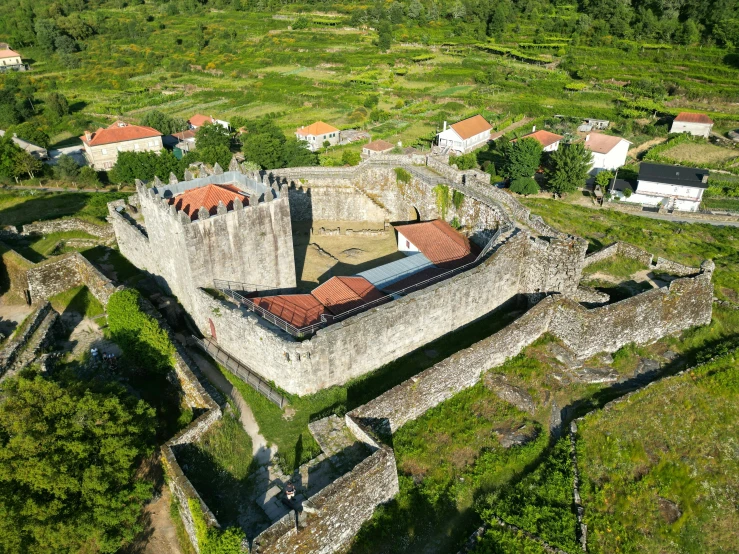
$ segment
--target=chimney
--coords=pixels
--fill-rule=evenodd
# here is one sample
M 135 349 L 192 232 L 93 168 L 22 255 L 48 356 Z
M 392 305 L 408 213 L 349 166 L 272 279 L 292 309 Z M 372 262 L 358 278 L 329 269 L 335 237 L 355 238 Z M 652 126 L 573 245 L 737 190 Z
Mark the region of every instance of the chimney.
M 532 128 L 532 132 L 533 134 L 536 130 L 536 128 L 535 124 Z
M 446 131 L 447 127 L 447 121 L 444 121 L 443 126 L 443 131 Z
M 587 134 L 585 138 L 585 142 L 588 142 L 590 137 L 590 134 Z
M 89 131 L 85 131 L 85 137 L 88 143 L 91 140 L 92 136 L 91 132 Z

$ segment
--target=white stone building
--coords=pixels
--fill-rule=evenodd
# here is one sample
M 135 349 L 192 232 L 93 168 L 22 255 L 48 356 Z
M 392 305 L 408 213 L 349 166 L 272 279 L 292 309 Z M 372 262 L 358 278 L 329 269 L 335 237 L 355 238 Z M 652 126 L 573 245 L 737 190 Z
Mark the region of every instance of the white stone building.
M 640 167 L 639 176 L 636 189 L 630 196 L 626 196 L 621 187 L 616 187 L 614 194 L 625 202 L 636 203 L 648 206 L 660 207 L 669 211 L 676 210 L 695 212 L 699 209 L 703 193 L 708 186 L 709 170 L 679 166 L 648 163 L 642 163 Z
M 384 140 L 380 139 L 368 143 L 363 146 L 361 155 L 365 158 L 390 152 L 393 150 L 394 146 L 393 144 Z
M 593 155 L 590 173 L 594 175 L 605 170 L 615 170 L 625 165 L 630 142 L 620 137 L 598 133 L 591 133 L 585 136 L 585 148 L 591 151 Z
M 476 115 L 451 125 L 447 129 L 447 124 L 445 121 L 443 131 L 437 135 L 437 142 L 440 149 L 450 151 L 457 154 L 463 154 L 472 151 L 486 144 L 490 139 L 492 127 L 481 115 Z
M 694 136 L 699 136 L 708 138 L 712 130 L 714 122 L 704 114 L 696 113 L 682 112 L 677 115 L 673 121 L 670 131 L 670 133 L 688 133 Z
M 24 65 L 20 54 L 10 49 L 8 43 L 0 43 L 0 72 L 11 70 L 25 70 L 26 68 L 25 63 Z
M 340 130 L 322 121 L 318 121 L 308 126 L 301 127 L 296 130 L 296 135 L 297 139 L 307 142 L 307 148 L 312 151 L 316 151 L 323 147 L 324 142 L 328 142 L 332 146 L 340 143 Z
M 542 146 L 544 152 L 552 152 L 558 150 L 561 141 L 564 137 L 545 130 L 540 130 L 536 131 L 535 127 L 533 132 L 521 137 L 521 139 L 530 138 L 537 140 Z
M 119 152 L 131 151 L 138 152 L 159 152 L 163 149 L 162 134 L 158 131 L 150 127 L 131 125 L 121 121 L 117 121 L 107 128 L 100 128 L 94 132 L 87 131 L 81 138 L 85 152 L 85 157 L 89 165 L 97 170 L 109 170 L 116 164 Z

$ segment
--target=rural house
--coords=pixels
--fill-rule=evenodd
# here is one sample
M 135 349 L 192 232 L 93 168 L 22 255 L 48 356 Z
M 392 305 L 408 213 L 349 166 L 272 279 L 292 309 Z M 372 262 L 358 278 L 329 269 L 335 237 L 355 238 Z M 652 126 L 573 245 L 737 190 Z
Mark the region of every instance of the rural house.
M 387 141 L 380 139 L 368 143 L 363 146 L 361 155 L 365 158 L 371 157 L 372 156 L 389 152 L 394 148 L 393 144 Z
M 18 138 L 14 133 L 12 140 L 18 147 L 40 160 L 46 160 L 48 157 L 48 153 L 47 149 L 29 142 L 25 140 Z M 4 130 L 0 130 L 0 137 L 4 137 L 6 132 Z
M 591 133 L 585 136 L 585 148 L 592 152 L 592 164 L 590 173 L 595 174 L 605 170 L 615 170 L 625 165 L 630 142 L 620 137 L 598 133 Z
M 648 163 L 641 163 L 636 189 L 628 198 L 616 185 L 615 192 L 626 202 L 636 203 L 649 206 L 660 206 L 670 211 L 674 209 L 684 211 L 698 211 L 704 190 L 708 187 L 709 170 L 679 166 Z
M 332 146 L 340 143 L 340 130 L 322 121 L 318 121 L 308 126 L 301 127 L 296 130 L 296 135 L 297 139 L 307 142 L 307 148 L 313 152 L 323 147 L 324 142 L 328 142 Z
M 81 138 L 85 152 L 85 157 L 89 165 L 97 170 L 109 170 L 116 164 L 119 152 L 131 151 L 138 152 L 159 152 L 163 149 L 162 134 L 158 131 L 150 127 L 131 125 L 121 121 L 117 121 L 107 128 L 100 128 L 94 132 L 87 131 Z
M 189 125 L 192 130 L 196 130 L 201 127 L 207 124 L 216 124 L 221 126 L 228 131 L 230 127 L 229 122 L 222 120 L 215 119 L 213 116 L 207 116 L 200 114 L 196 114 L 189 119 L 188 122 Z
M 557 150 L 561 141 L 564 137 L 545 130 L 536 131 L 535 127 L 533 132 L 521 137 L 521 139 L 526 138 L 531 138 L 537 140 L 542 146 L 544 152 L 552 152 Z
M 688 133 L 694 136 L 700 136 L 708 139 L 714 123 L 710 118 L 703 114 L 697 113 L 681 112 L 674 119 L 669 133 Z
M 439 148 L 444 152 L 467 153 L 487 143 L 490 139 L 490 135 L 492 127 L 481 115 L 476 115 L 456 123 L 448 127 L 446 121 L 444 123 L 443 131 L 437 135 Z
M 7 43 L 0 43 L 0 72 L 4 72 L 9 70 L 24 71 L 26 70 L 26 65 L 22 63 L 21 55 L 11 49 Z
M 196 146 L 196 132 L 189 128 L 188 130 L 177 132 L 171 135 L 173 140 L 176 141 L 173 148 L 173 154 L 179 159 L 189 152 L 195 150 Z

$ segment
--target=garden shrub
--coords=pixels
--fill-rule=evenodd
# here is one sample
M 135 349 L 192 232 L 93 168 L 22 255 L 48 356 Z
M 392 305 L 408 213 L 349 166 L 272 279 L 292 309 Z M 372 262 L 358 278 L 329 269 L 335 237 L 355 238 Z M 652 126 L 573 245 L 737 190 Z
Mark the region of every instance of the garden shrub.
M 412 177 L 410 173 L 406 170 L 402 168 L 395 168 L 394 171 L 396 175 L 396 180 L 406 184 L 410 182 Z
M 520 177 L 513 180 L 510 187 L 510 190 L 515 193 L 527 196 L 533 194 L 537 194 L 540 190 L 539 186 L 533 178 L 529 177 Z

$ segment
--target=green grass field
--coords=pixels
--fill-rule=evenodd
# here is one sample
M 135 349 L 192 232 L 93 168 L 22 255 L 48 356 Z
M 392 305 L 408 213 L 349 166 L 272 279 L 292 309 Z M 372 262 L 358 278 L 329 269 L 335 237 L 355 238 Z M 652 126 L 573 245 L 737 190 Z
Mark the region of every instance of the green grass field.
M 56 219 L 64 217 L 76 217 L 97 224 L 103 224 L 108 213 L 107 203 L 117 199 L 127 197 L 125 193 L 110 192 L 102 193 L 81 193 L 77 192 L 61 193 L 25 190 L 21 191 L 0 191 L 0 226 L 11 225 L 20 226 L 38 221 Z

